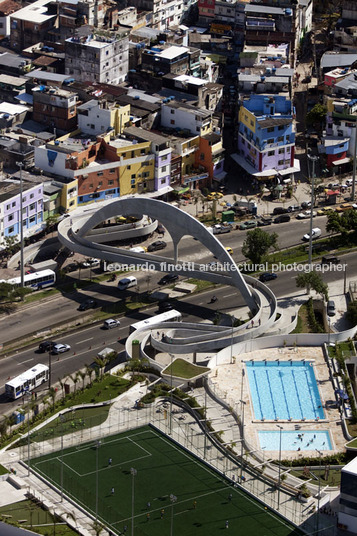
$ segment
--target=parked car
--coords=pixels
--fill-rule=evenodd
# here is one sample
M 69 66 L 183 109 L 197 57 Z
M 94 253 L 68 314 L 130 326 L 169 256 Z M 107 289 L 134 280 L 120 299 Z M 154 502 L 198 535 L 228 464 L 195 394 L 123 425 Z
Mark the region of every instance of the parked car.
M 270 217 L 266 217 L 262 216 L 258 221 L 258 226 L 267 226 L 272 224 L 272 218 Z
M 80 311 L 84 311 L 88 310 L 97 306 L 97 301 L 92 299 L 87 299 L 79 305 L 78 310 Z
M 70 350 L 71 348 L 71 346 L 67 344 L 55 344 L 52 351 L 53 354 L 58 354 L 66 352 Z
M 230 247 L 225 247 L 226 251 L 231 255 L 233 255 L 233 249 Z
M 39 351 L 39 352 L 43 353 L 52 351 L 55 345 L 56 347 L 57 343 L 53 341 L 42 341 L 39 345 L 38 349 Z
M 347 179 L 346 178 L 346 183 L 347 187 L 351 187 L 353 184 L 353 179 L 351 178 Z
M 152 252 L 164 249 L 166 246 L 167 245 L 165 241 L 164 241 L 159 240 L 154 242 L 148 246 L 148 252 Z
M 325 215 L 329 214 L 328 213 L 333 211 L 334 210 L 330 207 L 323 207 L 319 209 L 316 212 L 318 216 Z
M 226 225 L 226 226 L 218 224 L 217 224 L 213 226 L 213 234 L 220 234 L 229 233 L 231 230 L 231 226 Z
M 286 214 L 288 211 L 288 209 L 284 207 L 275 207 L 273 210 L 273 215 L 275 215 Z
M 161 285 L 163 285 L 175 282 L 176 281 L 180 278 L 179 277 L 177 274 L 171 273 L 169 274 L 167 274 L 160 279 L 158 283 Z
M 290 206 L 289 206 L 287 210 L 288 212 L 289 213 L 296 212 L 300 210 L 300 206 L 298 205 L 292 205 Z
M 261 282 L 265 282 L 276 279 L 278 274 L 270 272 L 264 272 L 266 273 L 262 273 L 259 277 L 259 279 Z
M 66 273 L 74 272 L 74 271 L 78 270 L 78 265 L 75 263 L 70 263 L 64 267 L 63 270 Z
M 100 259 L 92 258 L 88 258 L 90 259 L 86 259 L 82 264 L 83 269 L 84 268 L 95 267 L 100 265 Z
M 335 211 L 341 213 L 339 212 L 344 212 L 348 210 L 353 210 L 353 208 L 352 204 L 348 203 L 344 203 L 335 209 Z
M 331 316 L 335 316 L 336 312 L 335 303 L 333 300 L 329 300 L 327 303 L 327 315 L 331 317 Z
M 320 228 L 313 228 L 312 231 L 312 240 L 319 238 L 321 236 L 322 232 Z M 303 241 L 309 241 L 310 239 L 310 233 L 306 233 L 302 238 Z
M 306 210 L 306 211 L 300 213 L 295 217 L 298 219 L 307 219 L 311 217 L 311 212 L 310 210 Z M 316 212 L 314 211 L 312 211 L 312 216 L 314 217 L 316 216 Z
M 250 220 L 243 222 L 239 225 L 239 229 L 241 230 L 252 229 L 257 227 L 257 220 Z
M 163 234 L 165 233 L 165 229 L 163 225 L 159 223 L 157 227 L 157 229 L 156 229 L 159 234 Z
M 291 218 L 290 218 L 289 214 L 282 214 L 278 216 L 273 220 L 273 222 L 274 224 L 285 223 L 285 222 L 289 222 Z
M 301 203 L 301 207 L 303 210 L 307 210 L 306 209 L 311 207 L 311 201 L 305 201 Z

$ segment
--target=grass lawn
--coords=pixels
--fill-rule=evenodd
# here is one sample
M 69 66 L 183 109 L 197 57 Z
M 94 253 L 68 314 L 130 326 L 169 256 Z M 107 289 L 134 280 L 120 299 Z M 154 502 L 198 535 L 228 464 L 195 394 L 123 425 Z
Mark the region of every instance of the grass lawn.
M 9 472 L 5 467 L 0 464 L 0 475 L 3 475 L 8 473 Z
M 293 333 L 310 333 L 312 332 L 309 325 L 308 318 L 307 306 L 304 304 L 299 308 L 298 315 L 298 320 L 296 328 L 291 332 Z
M 60 536 L 78 536 L 77 532 L 73 530 L 61 521 L 60 518 L 56 517 L 56 524 L 54 529 L 54 516 L 31 501 L 30 500 L 27 500 L 5 506 L 0 508 L 0 516 L 5 515 L 10 523 L 15 522 L 19 522 L 19 520 L 27 520 L 20 524 L 22 527 L 42 535 L 47 536 L 53 535 Z
M 172 367 L 172 375 L 176 377 L 185 378 L 191 378 L 210 370 L 209 368 L 205 367 L 198 366 L 190 363 L 183 359 L 179 358 L 174 360 L 171 367 L 171 364 L 166 368 L 162 371 L 166 374 L 171 375 L 171 369 Z
M 309 480 L 311 477 L 312 479 L 310 483 L 318 485 L 319 479 L 322 487 L 327 485 L 334 486 L 339 486 L 341 481 L 341 469 L 335 469 L 331 468 L 328 472 L 328 477 L 325 481 L 325 467 L 322 465 L 322 469 L 314 470 L 312 471 L 313 475 L 306 476 L 304 476 L 304 471 L 298 471 L 294 470 L 290 471 L 290 474 L 299 478 L 303 480 Z M 318 477 L 316 479 L 312 476 Z
M 58 437 L 70 433 L 93 427 L 101 424 L 107 419 L 110 407 L 111 406 L 104 406 L 78 409 L 66 413 L 62 416 L 62 420 L 58 418 L 52 421 L 30 436 L 31 442 L 39 442 Z
M 90 387 L 80 391 L 77 385 L 77 389 L 76 396 L 68 400 L 64 407 L 70 407 L 79 404 L 104 402 L 115 398 L 127 390 L 131 382 L 121 377 L 114 375 L 107 374 L 98 382 L 94 382 Z
M 209 281 L 191 278 L 185 281 L 185 283 L 193 284 L 196 285 L 196 292 L 199 291 L 205 290 L 209 288 L 211 288 L 213 289 L 216 285 L 213 283 Z
M 302 533 L 238 489 L 231 487 L 223 477 L 209 468 L 161 434 L 147 426 L 132 431 L 102 439 L 99 448 L 93 442 L 66 450 L 61 454 L 57 452 L 31 460 L 32 467 L 59 487 L 62 473 L 65 492 L 94 514 L 97 502 L 99 518 L 116 532 L 123 531 L 126 526 L 127 534 L 131 533 L 131 521 L 133 515 L 135 536 L 154 536 L 170 534 L 189 536 L 215 536 L 225 529 L 226 519 L 233 534 L 248 534 L 266 536 L 296 536 Z M 97 471 L 98 466 L 98 501 L 96 501 L 96 487 Z M 132 475 L 132 468 L 137 471 Z M 174 495 L 174 502 L 169 498 Z

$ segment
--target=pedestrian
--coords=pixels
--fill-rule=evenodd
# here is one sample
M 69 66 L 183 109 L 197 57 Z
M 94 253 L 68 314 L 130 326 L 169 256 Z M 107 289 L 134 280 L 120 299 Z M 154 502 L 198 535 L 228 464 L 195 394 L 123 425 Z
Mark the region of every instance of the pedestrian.
M 227 519 L 225 523 L 225 528 L 228 529 L 229 527 L 229 522 Z
M 150 513 L 148 512 L 146 516 L 147 522 L 150 520 Z
M 197 503 L 197 502 L 195 499 L 193 502 L 193 509 L 196 509 Z
M 252 320 L 251 322 L 251 326 L 253 329 L 254 325 L 254 320 Z
M 148 501 L 147 504 L 147 509 L 150 509 L 151 505 L 150 501 Z
M 123 533 L 126 533 L 127 532 L 127 528 L 128 528 L 126 524 L 123 528 Z
M 230 493 L 228 497 L 228 500 L 231 501 L 232 501 L 232 493 Z
M 114 495 L 115 491 L 115 489 L 116 488 L 112 487 L 111 492 L 112 495 Z
M 165 510 L 163 509 L 162 508 L 160 513 L 161 519 L 165 518 L 164 517 Z
M 259 317 L 258 325 L 261 326 L 261 320 Z
M 112 464 L 112 458 L 109 458 L 108 461 L 108 466 L 111 466 Z

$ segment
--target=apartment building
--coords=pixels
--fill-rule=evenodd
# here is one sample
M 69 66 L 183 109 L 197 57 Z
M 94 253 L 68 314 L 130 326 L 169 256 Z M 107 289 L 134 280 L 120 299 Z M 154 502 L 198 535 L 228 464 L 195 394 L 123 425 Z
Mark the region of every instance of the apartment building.
M 32 91 L 33 99 L 33 119 L 38 122 L 48 126 L 54 128 L 64 131 L 69 132 L 75 129 L 77 125 L 77 97 L 76 93 L 55 87 L 45 86 L 36 86 Z
M 181 130 L 194 135 L 198 135 L 202 136 L 211 132 L 212 130 L 212 112 L 194 107 L 196 106 L 181 102 L 171 101 L 165 103 L 165 98 L 161 107 L 161 126 L 175 130 Z
M 77 107 L 78 117 L 78 126 L 83 134 L 96 135 L 103 134 L 110 131 L 114 135 L 122 134 L 124 129 L 130 123 L 130 106 L 129 104 L 121 106 L 121 105 L 114 103 L 110 103 L 106 100 L 100 101 L 93 99 Z

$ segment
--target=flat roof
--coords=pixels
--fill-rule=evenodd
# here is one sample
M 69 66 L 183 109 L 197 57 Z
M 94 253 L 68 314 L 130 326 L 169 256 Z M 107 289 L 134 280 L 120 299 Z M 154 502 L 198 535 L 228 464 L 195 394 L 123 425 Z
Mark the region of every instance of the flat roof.
M 207 80 L 204 80 L 193 76 L 185 75 L 184 74 L 182 75 L 176 76 L 174 79 L 184 83 L 187 83 L 199 86 L 204 85 L 207 83 Z
M 12 76 L 4 74 L 0 74 L 0 83 L 11 85 L 17 87 L 24 85 L 27 81 L 27 79 L 23 77 L 20 77 Z
M 272 127 L 281 126 L 292 124 L 292 117 L 291 119 L 287 118 L 270 118 L 262 119 L 260 120 L 258 116 L 257 119 L 261 128 L 268 128 Z
M 353 459 L 341 469 L 342 471 L 342 472 L 357 476 L 357 456 Z
M 136 127 L 129 127 L 124 129 L 124 133 L 127 134 L 134 136 L 143 140 L 144 141 L 157 142 L 155 143 L 161 144 L 165 143 L 166 144 L 168 140 L 164 137 L 159 134 L 156 133 L 148 130 Z
M 182 55 L 184 53 L 189 51 L 189 48 L 185 47 L 183 47 L 172 45 L 174 46 L 169 47 L 165 49 L 159 53 L 155 54 L 158 56 L 165 59 L 173 59 L 178 56 Z
M 0 202 L 2 202 L 15 197 L 20 194 L 20 186 L 19 182 L 5 181 L 0 181 Z M 23 181 L 23 190 L 26 191 L 34 187 L 36 185 Z
M 18 104 L 14 104 L 6 102 L 0 102 L 0 113 L 8 113 L 6 114 L 14 115 L 22 113 L 28 111 L 28 107 Z
M 204 118 L 209 117 L 213 114 L 212 113 L 211 111 L 201 109 L 187 103 L 179 102 L 172 101 L 168 103 L 163 103 L 163 106 L 166 106 L 171 108 L 180 109 L 187 111 Z
M 269 6 L 265 6 L 254 4 L 247 4 L 245 7 L 245 12 L 248 13 L 266 13 L 271 14 L 284 15 L 285 13 L 285 9 L 276 7 Z
M 44 80 L 63 83 L 66 80 L 73 79 L 73 76 L 69 75 L 65 75 L 39 70 L 41 69 L 37 69 L 25 74 L 27 75 L 24 75 L 29 78 L 37 78 L 41 80 Z
M 47 15 L 48 5 L 51 0 L 37 0 L 37 1 L 21 9 L 10 15 L 11 19 L 15 19 L 34 22 L 40 24 L 49 20 L 56 17 L 56 14 Z
M 351 66 L 357 59 L 357 54 L 337 54 L 339 53 L 325 52 L 321 58 L 320 66 L 322 70 L 329 67 L 344 67 Z

